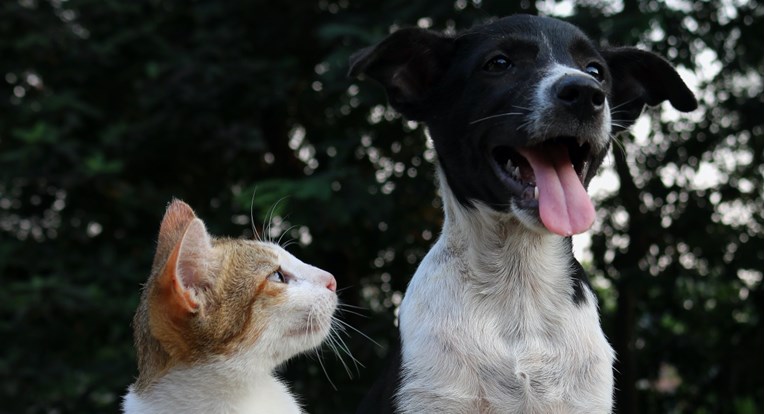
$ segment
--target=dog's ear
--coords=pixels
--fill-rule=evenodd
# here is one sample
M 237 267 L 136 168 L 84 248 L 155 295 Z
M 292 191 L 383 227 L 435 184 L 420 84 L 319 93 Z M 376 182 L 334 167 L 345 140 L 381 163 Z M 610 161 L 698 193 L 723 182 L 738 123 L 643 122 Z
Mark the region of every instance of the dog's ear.
M 613 78 L 611 99 L 612 117 L 614 121 L 614 132 L 621 131 L 631 125 L 642 112 L 644 105 L 656 106 L 667 99 L 677 109 L 683 112 L 689 112 L 697 109 L 697 102 L 693 94 L 687 87 L 673 67 L 664 59 L 656 54 L 631 47 L 619 47 L 605 50 L 601 52 L 607 63 Z
M 411 120 L 423 120 L 423 105 L 435 84 L 442 76 L 449 64 L 453 49 L 453 39 L 432 31 L 416 28 L 407 28 L 396 31 L 378 44 L 358 51 L 350 57 L 349 77 L 365 75 L 375 80 L 384 86 L 390 103 L 395 109 Z

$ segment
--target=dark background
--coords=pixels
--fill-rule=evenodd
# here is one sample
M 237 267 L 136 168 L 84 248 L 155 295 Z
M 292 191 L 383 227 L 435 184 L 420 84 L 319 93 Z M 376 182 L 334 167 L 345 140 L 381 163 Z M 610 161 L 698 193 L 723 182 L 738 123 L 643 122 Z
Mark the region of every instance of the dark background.
M 374 84 L 346 79 L 347 60 L 351 52 L 380 40 L 395 27 L 418 25 L 456 31 L 494 15 L 557 10 L 596 39 L 612 45 L 639 45 L 668 57 L 694 83 L 701 105 L 694 114 L 679 116 L 666 105 L 641 122 L 643 133 L 623 134 L 602 176 L 612 178 L 610 190 L 598 192 L 598 218 L 585 264 L 599 293 L 604 330 L 618 352 L 617 395 L 619 413 L 761 413 L 763 409 L 763 7 L 760 1 L 652 1 L 587 1 L 572 9 L 553 1 L 383 1 L 3 0 L 0 7 L 0 413 L 116 413 L 121 396 L 137 374 L 130 327 L 140 288 L 148 274 L 160 218 L 173 195 L 190 203 L 214 234 L 250 237 L 250 206 L 259 232 L 273 206 L 272 235 L 299 241 L 289 249 L 302 259 L 331 271 L 337 278 L 343 302 L 365 309 L 339 316 L 379 343 L 379 347 L 355 332 L 344 337 L 349 350 L 364 368 L 343 355 L 352 377 L 326 347 L 323 352 L 328 379 L 313 356 L 290 361 L 284 373 L 312 413 L 350 413 L 382 367 L 394 328 L 394 311 L 418 262 L 438 235 L 442 215 L 434 184 L 434 152 L 427 146 L 421 126 L 405 122 L 385 106 L 384 92 Z

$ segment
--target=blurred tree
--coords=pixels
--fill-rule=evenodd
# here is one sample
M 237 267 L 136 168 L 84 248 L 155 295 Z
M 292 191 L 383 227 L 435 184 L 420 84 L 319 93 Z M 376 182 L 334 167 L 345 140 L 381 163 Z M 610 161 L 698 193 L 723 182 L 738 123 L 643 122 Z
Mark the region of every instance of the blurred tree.
M 637 44 L 663 54 L 680 67 L 699 93 L 702 109 L 685 117 L 664 108 L 642 122 L 644 132 L 621 136 L 604 175 L 618 178 L 618 185 L 600 193 L 599 221 L 592 237 L 590 269 L 602 300 L 604 325 L 619 354 L 618 412 L 762 412 L 762 223 L 762 32 L 762 2 L 733 1 L 711 2 L 628 0 L 623 2 L 487 1 L 295 1 L 278 3 L 261 1 L 95 0 L 10 0 L 0 3 L 0 261 L 0 339 L 0 413 L 113 412 L 136 371 L 129 323 L 152 257 L 157 228 L 166 203 L 174 196 L 190 202 L 215 234 L 252 236 L 249 219 L 252 206 L 258 232 L 298 241 L 290 250 L 337 275 L 343 303 L 364 308 L 361 313 L 341 312 L 341 317 L 381 346 L 348 329 L 347 349 L 365 368 L 340 351 L 351 376 L 325 346 L 322 367 L 315 356 L 291 361 L 284 371 L 313 414 L 351 412 L 379 370 L 394 330 L 395 311 L 414 269 L 438 233 L 442 214 L 433 183 L 434 154 L 419 125 L 404 121 L 387 107 L 381 89 L 344 78 L 350 53 L 379 40 L 396 27 L 412 24 L 452 32 L 492 16 L 521 12 L 563 15 L 592 35 L 611 44 Z

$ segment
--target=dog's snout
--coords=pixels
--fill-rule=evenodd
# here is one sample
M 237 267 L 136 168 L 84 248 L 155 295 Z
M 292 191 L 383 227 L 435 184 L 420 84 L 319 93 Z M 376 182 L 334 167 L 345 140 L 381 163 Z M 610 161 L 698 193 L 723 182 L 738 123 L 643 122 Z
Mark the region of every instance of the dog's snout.
M 589 118 L 603 111 L 605 100 L 605 94 L 599 83 L 596 80 L 586 76 L 564 76 L 554 84 L 553 89 L 554 96 L 558 105 L 565 107 L 580 119 Z

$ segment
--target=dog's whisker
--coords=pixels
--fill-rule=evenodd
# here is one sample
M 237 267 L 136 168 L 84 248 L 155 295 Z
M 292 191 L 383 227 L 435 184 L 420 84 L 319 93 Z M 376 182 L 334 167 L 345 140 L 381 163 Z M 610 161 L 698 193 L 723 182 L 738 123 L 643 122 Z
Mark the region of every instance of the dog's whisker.
M 469 125 L 473 125 L 477 123 L 496 118 L 509 116 L 526 115 L 526 114 L 518 112 L 506 112 L 508 113 L 497 114 L 478 119 L 473 121 L 469 123 Z
M 516 131 L 520 131 L 521 129 L 525 129 L 533 123 L 533 119 L 529 118 L 529 119 L 520 124 L 516 129 Z
M 614 142 L 615 146 L 617 146 L 625 157 L 626 157 L 626 150 L 624 144 L 614 135 L 610 135 L 609 137 L 612 142 Z
M 627 105 L 637 101 L 639 98 L 640 100 L 640 96 L 637 96 L 633 98 L 620 103 L 611 108 L 611 113 L 614 113 L 614 111 Z

